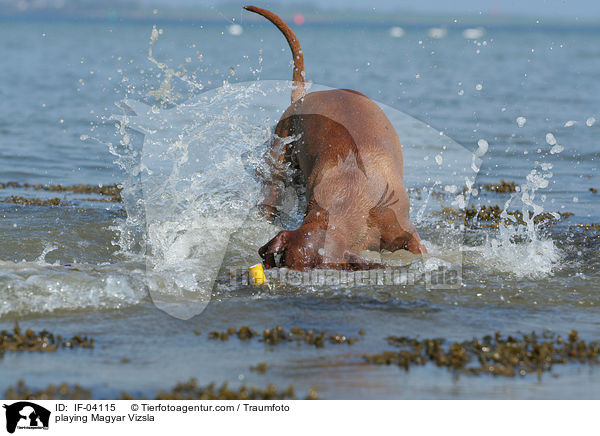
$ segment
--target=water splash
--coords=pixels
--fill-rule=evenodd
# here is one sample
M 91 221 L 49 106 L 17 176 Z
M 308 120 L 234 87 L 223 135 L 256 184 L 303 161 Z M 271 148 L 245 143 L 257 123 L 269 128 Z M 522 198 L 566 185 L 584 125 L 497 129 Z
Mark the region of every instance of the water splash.
M 476 264 L 486 269 L 510 274 L 520 279 L 525 278 L 537 279 L 549 276 L 560 261 L 561 255 L 553 240 L 542 236 L 535 222 L 535 218 L 544 212 L 544 207 L 536 202 L 536 192 L 547 187 L 552 176 L 550 163 L 539 163 L 539 169 L 535 168 L 527 175 L 525 184 L 521 186 L 520 192 L 513 195 L 504 205 L 497 235 L 487 237 L 484 245 L 466 250 L 476 252 L 478 257 L 471 260 Z M 507 213 L 510 205 L 520 199 L 521 205 L 521 210 L 525 224 L 519 223 L 515 217 Z
M 122 253 L 145 263 L 148 289 L 158 307 L 177 317 L 188 318 L 202 311 L 211 298 L 214 285 L 225 269 L 243 270 L 259 261 L 257 249 L 279 231 L 280 227 L 265 223 L 255 217 L 253 209 L 261 199 L 261 174 L 269 173 L 265 155 L 273 136 L 273 127 L 288 105 L 292 83 L 288 81 L 262 81 L 239 83 L 224 81 L 221 87 L 199 94 L 177 94 L 172 90 L 187 86 L 196 91 L 203 88 L 199 80 L 183 71 L 176 71 L 154 57 L 153 50 L 161 31 L 154 26 L 150 39 L 148 60 L 161 71 L 160 86 L 141 96 L 132 85 L 130 97 L 117 104 L 120 112 L 110 118 L 120 139 L 118 144 L 107 144 L 117 163 L 127 173 L 122 185 L 127 218 L 118 224 Z M 409 116 L 382 104 L 383 110 L 402 137 L 405 160 L 411 163 L 411 171 L 407 175 L 407 185 L 427 187 L 425 199 L 416 201 L 411 206 L 418 210 L 417 222 L 427 227 L 426 212 L 433 207 L 432 194 L 435 186 L 454 186 L 467 201 L 474 179 L 468 164 L 472 154 L 444 135 Z M 446 264 L 443 258 L 448 249 L 429 244 L 439 256 L 419 261 L 411 260 L 420 276 Z M 302 202 L 295 197 L 290 199 L 283 224 L 299 223 L 303 215 Z M 463 229 L 456 229 L 447 239 L 459 254 Z M 469 183 L 467 194 L 461 188 L 461 180 Z M 259 68 L 255 73 L 259 77 L 263 57 L 259 53 Z M 482 149 L 474 158 L 479 159 L 486 151 Z M 312 84 L 315 90 L 330 89 Z M 436 159 L 423 159 L 423 153 Z
M 75 267 L 49 264 L 39 259 L 34 262 L 10 262 L 0 261 L 0 286 L 4 295 L 0 303 L 0 319 L 7 319 L 11 315 L 20 316 L 61 311 L 80 311 L 85 310 L 96 311 L 100 309 L 117 309 L 140 304 L 148 297 L 143 285 L 144 273 L 134 265 L 95 265 L 79 264 Z
M 45 260 L 47 254 L 58 249 L 57 245 L 51 244 L 46 244 L 42 252 L 38 258 L 37 257 L 37 262 L 41 264 L 46 262 L 46 258 Z
M 127 102 L 137 116 L 123 121 L 131 128 L 144 132 L 145 136 L 139 166 L 144 198 L 136 200 L 143 205 L 147 234 L 147 253 L 146 260 L 149 289 L 155 303 L 176 317 L 187 318 L 201 312 L 210 300 L 213 284 L 223 263 L 231 234 L 242 227 L 256 204 L 261 190 L 260 182 L 246 168 L 248 161 L 258 162 L 271 135 L 271 120 L 266 124 L 247 103 L 267 93 L 258 86 L 241 86 L 225 83 L 223 87 L 209 92 L 169 109 L 151 107 L 139 102 Z M 187 302 L 178 307 L 172 303 L 178 300 Z M 252 262 L 258 260 L 254 249 Z
M 132 158 L 121 160 L 129 165 L 130 180 L 141 179 L 142 198 L 134 199 L 144 217 L 131 218 L 136 222 L 146 222 L 146 261 L 149 290 L 157 306 L 178 317 L 187 318 L 202 311 L 210 299 L 214 283 L 224 268 L 243 270 L 259 261 L 257 249 L 276 234 L 282 228 L 261 222 L 252 211 L 262 198 L 261 179 L 257 175 L 268 173 L 267 146 L 273 138 L 273 127 L 287 106 L 292 83 L 288 81 L 261 81 L 235 84 L 225 82 L 222 87 L 209 91 L 169 108 L 162 108 L 137 101 L 126 101 L 125 105 L 131 113 L 116 117 L 126 133 L 131 129 L 144 134 L 143 146 L 137 160 Z M 423 188 L 424 200 L 414 204 L 416 222 L 427 227 L 427 211 L 438 205 L 432 201 L 433 190 L 441 186 L 455 186 L 457 191 L 462 178 L 472 189 L 474 178 L 467 163 L 471 158 L 471 153 L 438 132 L 406 115 L 387 107 L 382 107 L 396 128 L 403 133 L 405 156 L 410 156 L 411 162 L 423 162 L 423 143 L 427 144 L 431 156 L 444 155 L 442 163 L 432 162 L 420 170 L 411 168 L 410 177 L 427 173 L 430 186 L 424 186 L 422 178 L 416 182 Z M 436 259 L 415 260 L 415 275 L 419 277 L 443 265 L 444 249 L 440 249 Z M 292 189 L 286 214 L 289 218 L 287 224 L 299 224 L 305 211 Z M 462 229 L 449 230 L 445 238 L 458 250 L 462 242 Z M 131 151 L 131 141 L 124 144 Z M 233 240 L 233 234 L 244 234 Z M 421 158 L 412 158 L 419 153 Z

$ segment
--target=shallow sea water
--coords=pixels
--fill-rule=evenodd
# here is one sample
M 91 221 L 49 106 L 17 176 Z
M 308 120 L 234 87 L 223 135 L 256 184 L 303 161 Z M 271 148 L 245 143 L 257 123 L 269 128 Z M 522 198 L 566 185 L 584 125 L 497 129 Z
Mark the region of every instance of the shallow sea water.
M 65 350 L 55 353 L 5 354 L 0 361 L 0 393 L 20 379 L 37 388 L 64 381 L 91 388 L 95 398 L 114 397 L 124 390 L 146 396 L 195 376 L 202 383 L 295 386 L 300 397 L 315 385 L 322 398 L 600 398 L 598 368 L 576 364 L 558 366 L 539 380 L 533 374 L 516 378 L 459 376 L 430 365 L 409 370 L 368 365 L 361 355 L 390 349 L 384 338 L 391 335 L 463 341 L 500 331 L 505 335 L 550 329 L 564 336 L 573 328 L 587 341 L 600 338 L 599 233 L 570 227 L 574 224 L 600 223 L 599 190 L 600 110 L 597 103 L 600 48 L 588 42 L 599 36 L 591 30 L 494 28 L 474 42 L 452 28 L 445 39 L 429 39 L 426 28 L 408 28 L 403 38 L 391 38 L 386 27 L 306 26 L 296 29 L 305 53 L 307 76 L 318 87 L 356 88 L 386 107 L 404 145 L 405 177 L 412 201 L 411 214 L 432 255 L 424 261 L 401 258 L 413 266 L 418 281 L 415 285 L 277 283 L 274 289 L 256 288 L 228 276 L 259 261 L 256 249 L 277 233 L 278 227 L 261 222 L 248 212 L 259 198 L 259 183 L 254 175 L 271 130 L 288 99 L 285 81 L 291 76 L 290 55 L 283 38 L 269 25 L 245 26 L 242 37 L 229 35 L 225 25 L 157 25 L 163 31 L 151 45 L 152 25 L 132 23 L 17 22 L 0 26 L 3 65 L 0 81 L 0 182 L 55 184 L 122 184 L 124 203 L 91 202 L 99 196 L 9 187 L 0 190 L 0 201 L 13 195 L 62 199 L 64 206 L 26 206 L 0 202 L 0 329 L 10 329 L 17 318 L 23 328 L 44 329 L 67 336 L 84 333 L 97 339 L 94 350 Z M 509 209 L 574 213 L 546 229 L 450 229 L 434 213 L 455 201 L 468 175 L 476 186 L 505 179 L 525 187 L 513 197 Z M 354 345 L 327 345 L 321 349 L 293 343 L 270 346 L 258 341 L 210 341 L 207 333 L 247 325 L 259 331 L 276 326 L 323 330 L 360 338 Z M 427 272 L 448 264 L 460 267 L 463 284 L 456 289 L 432 289 L 424 282 Z M 504 205 L 512 196 L 482 190 L 466 198 L 467 205 Z M 298 223 L 298 204 L 278 226 Z M 265 375 L 250 371 L 250 366 L 264 361 L 269 366 Z M 165 81 L 170 69 L 182 72 L 181 64 L 188 74 Z M 161 107 L 153 97 L 159 94 L 171 100 Z M 554 141 L 565 149 L 553 154 Z M 147 59 L 150 45 L 156 64 Z

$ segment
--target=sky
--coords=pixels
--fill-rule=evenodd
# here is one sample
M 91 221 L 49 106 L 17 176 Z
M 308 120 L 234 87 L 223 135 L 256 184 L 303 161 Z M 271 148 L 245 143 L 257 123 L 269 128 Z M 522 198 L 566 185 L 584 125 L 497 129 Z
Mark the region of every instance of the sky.
M 600 18 L 600 0 L 323 0 L 310 0 L 310 3 L 315 4 L 324 9 L 330 8 L 341 9 L 345 8 L 360 9 L 370 9 L 374 7 L 379 11 L 392 10 L 402 10 L 430 14 L 455 14 L 459 15 L 494 14 L 521 16 L 550 17 L 593 19 Z M 159 5 L 163 4 L 206 5 L 212 5 L 218 8 L 218 5 L 238 3 L 234 0 L 141 0 L 142 3 Z M 293 5 L 303 3 L 299 0 L 246 0 L 246 2 L 240 1 L 240 6 L 248 2 L 257 6 L 276 9 L 277 5 Z

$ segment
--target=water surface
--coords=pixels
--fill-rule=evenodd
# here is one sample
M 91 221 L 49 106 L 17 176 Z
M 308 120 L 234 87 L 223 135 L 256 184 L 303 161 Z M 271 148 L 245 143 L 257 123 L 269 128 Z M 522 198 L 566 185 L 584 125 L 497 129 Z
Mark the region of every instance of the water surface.
M 96 348 L 47 354 L 6 354 L 0 362 L 0 391 L 22 378 L 33 388 L 64 381 L 92 388 L 95 397 L 112 397 L 125 390 L 147 395 L 194 376 L 201 382 L 295 385 L 300 396 L 316 385 L 323 398 L 599 398 L 600 385 L 597 368 L 574 364 L 555 368 L 552 375 L 506 378 L 455 376 L 430 365 L 407 372 L 396 367 L 367 366 L 361 354 L 387 350 L 385 336 L 438 337 L 462 341 L 501 330 L 505 335 L 549 328 L 563 335 L 575 328 L 587 340 L 599 339 L 599 233 L 570 227 L 600 221 L 598 172 L 600 113 L 597 102 L 600 47 L 589 42 L 599 36 L 595 30 L 490 28 L 480 40 L 467 40 L 456 30 L 439 40 L 429 39 L 426 28 L 409 28 L 403 38 L 391 38 L 386 27 L 304 26 L 297 30 L 305 54 L 307 77 L 320 86 L 356 89 L 399 112 L 396 128 L 406 149 L 406 176 L 415 215 L 425 206 L 416 226 L 433 254 L 429 264 L 415 263 L 421 273 L 441 261 L 462 265 L 462 285 L 457 289 L 429 289 L 424 282 L 413 285 L 281 285 L 270 291 L 228 279 L 229 268 L 242 271 L 259 260 L 255 251 L 279 230 L 255 219 L 241 206 L 258 199 L 258 184 L 247 167 L 255 168 L 278 114 L 286 108 L 284 100 L 261 101 L 256 92 L 237 100 L 227 85 L 262 80 L 287 80 L 291 75 L 290 54 L 281 35 L 271 26 L 245 26 L 241 38 L 227 34 L 226 25 L 158 25 L 164 30 L 153 45 L 153 57 L 175 71 L 187 71 L 187 77 L 171 79 L 170 103 L 158 110 L 169 122 L 162 138 L 172 164 L 184 149 L 199 160 L 177 176 L 169 165 L 166 177 L 177 186 L 165 191 L 139 162 L 163 168 L 159 162 L 148 158 L 150 133 L 140 133 L 141 113 L 122 130 L 123 100 L 153 106 L 158 91 L 165 91 L 167 71 L 147 59 L 152 25 L 129 23 L 23 22 L 2 24 L 0 31 L 4 67 L 0 73 L 0 181 L 36 184 L 122 184 L 124 203 L 97 202 L 98 196 L 9 187 L 0 190 L 0 200 L 14 196 L 62 199 L 63 206 L 26 206 L 0 202 L 0 328 L 9 329 L 17 318 L 23 327 L 69 335 L 84 334 L 96 337 Z M 497 183 L 502 177 L 527 189 L 514 195 L 510 209 L 531 210 L 521 202 L 523 191 L 534 195 L 532 203 L 548 212 L 570 212 L 574 215 L 546 229 L 467 230 L 439 228 L 440 218 L 431 213 L 457 199 L 448 192 L 442 201 L 427 197 L 428 190 L 466 182 L 456 168 L 471 170 L 471 155 L 482 138 L 489 144 L 474 184 Z M 276 326 L 314 328 L 360 338 L 355 345 L 329 345 L 322 349 L 292 343 L 271 347 L 260 342 L 212 341 L 207 332 L 244 325 L 260 330 Z M 206 305 L 207 292 L 194 294 L 194 282 L 182 280 L 205 262 L 225 228 L 231 230 L 224 241 L 223 264 Z M 483 191 L 468 198 L 469 205 L 503 205 L 512 196 Z M 200 307 L 203 313 L 185 321 L 156 308 L 152 296 L 165 308 Z M 158 207 L 151 194 L 168 192 L 178 209 Z M 435 158 L 446 140 L 455 147 L 444 156 L 444 164 L 455 162 L 447 173 Z M 205 91 L 221 97 L 210 110 L 198 103 Z M 200 133 L 221 107 L 221 124 Z M 261 361 L 270 367 L 263 376 L 248 369 Z M 195 117 L 191 129 L 183 125 L 185 116 Z M 554 154 L 551 133 L 563 150 Z M 241 221 L 244 232 L 234 232 Z

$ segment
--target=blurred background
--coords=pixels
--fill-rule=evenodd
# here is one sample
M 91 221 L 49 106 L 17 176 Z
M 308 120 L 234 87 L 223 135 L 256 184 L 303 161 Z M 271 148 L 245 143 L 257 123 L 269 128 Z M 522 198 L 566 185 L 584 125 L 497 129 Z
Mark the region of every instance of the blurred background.
M 592 1 L 540 0 L 523 1 L 511 0 L 458 0 L 451 2 L 441 0 L 415 1 L 376 0 L 368 2 L 353 0 L 331 0 L 326 2 L 287 0 L 255 2 L 257 6 L 278 11 L 282 17 L 288 18 L 297 13 L 302 13 L 308 22 L 349 22 L 454 24 L 458 25 L 468 23 L 495 24 L 519 21 L 524 24 L 543 19 L 547 23 L 562 23 L 573 22 L 583 25 L 597 23 L 600 18 L 600 4 Z M 6 18 L 97 19 L 124 19 L 133 20 L 156 19 L 156 8 L 161 19 L 217 21 L 221 19 L 241 19 L 240 7 L 250 3 L 227 0 L 221 1 L 165 0 L 0 0 L 0 17 Z

